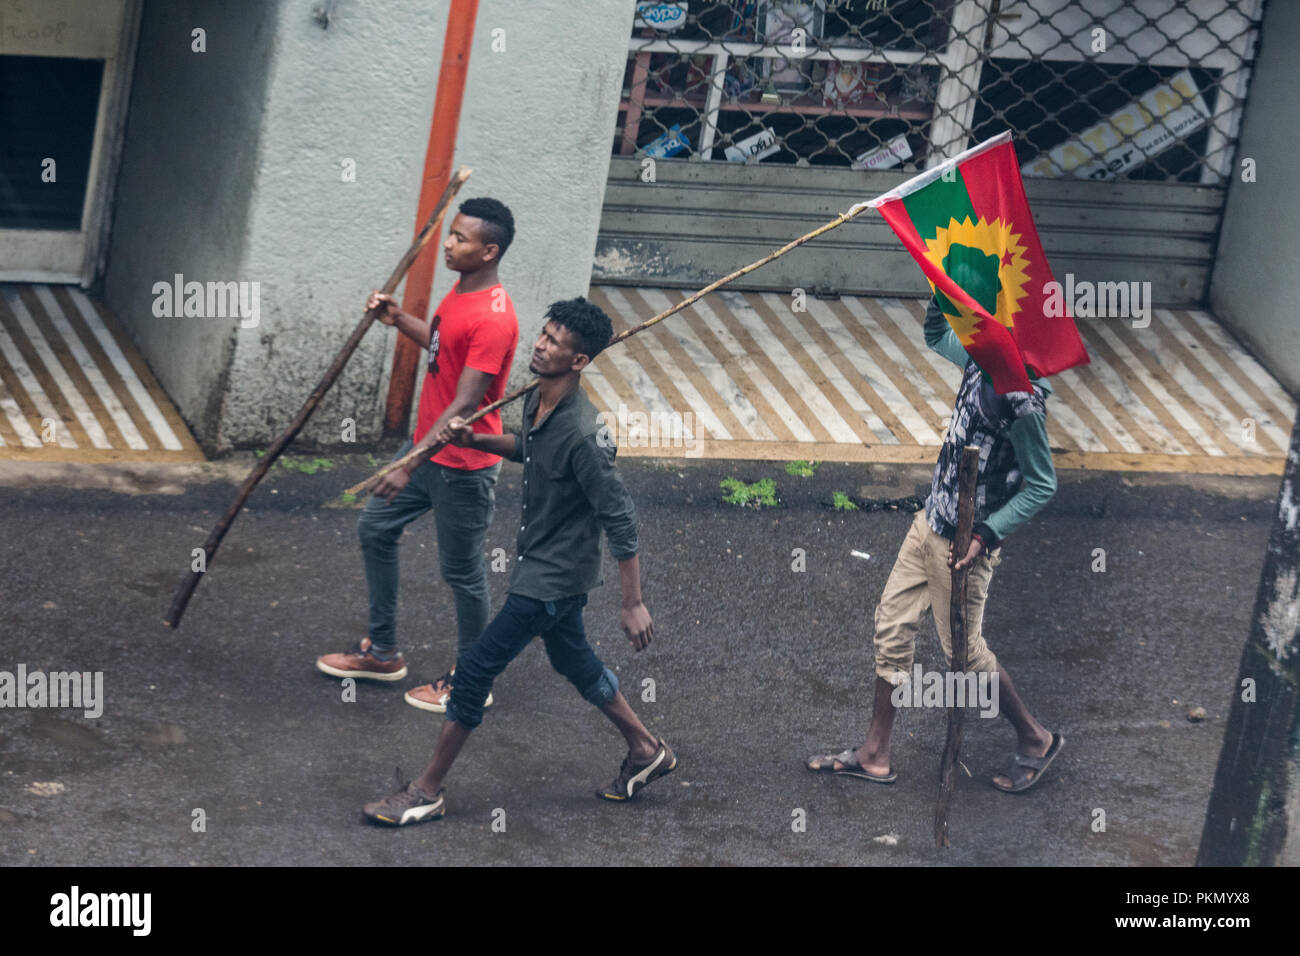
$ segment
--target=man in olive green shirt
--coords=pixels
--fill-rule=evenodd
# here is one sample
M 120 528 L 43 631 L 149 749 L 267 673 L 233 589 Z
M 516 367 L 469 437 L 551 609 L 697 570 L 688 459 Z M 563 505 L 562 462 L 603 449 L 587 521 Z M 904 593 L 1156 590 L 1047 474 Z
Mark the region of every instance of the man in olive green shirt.
M 617 677 L 599 660 L 586 639 L 581 615 L 589 590 L 602 584 L 600 536 L 603 529 L 619 564 L 622 593 L 621 625 L 636 651 L 643 650 L 652 641 L 653 623 L 641 597 L 635 509 L 614 465 L 615 445 L 580 385 L 581 371 L 612 338 L 612 324 L 604 312 L 582 298 L 551 304 L 529 368 L 541 382 L 525 399 L 522 434 L 492 435 L 474 432 L 460 419 L 452 419 L 438 439 L 496 454 L 523 463 L 523 498 L 517 542 L 518 553 L 505 605 L 472 646 L 461 653 L 443 727 L 432 760 L 422 776 L 392 796 L 364 807 L 363 814 L 374 823 L 398 826 L 439 818 L 445 813 L 444 778 L 472 730 L 479 725 L 492 682 L 535 636 L 541 634 L 552 665 L 611 720 L 627 740 L 629 752 L 613 782 L 596 795 L 623 802 L 677 766 L 672 749 L 645 728 L 619 690 Z

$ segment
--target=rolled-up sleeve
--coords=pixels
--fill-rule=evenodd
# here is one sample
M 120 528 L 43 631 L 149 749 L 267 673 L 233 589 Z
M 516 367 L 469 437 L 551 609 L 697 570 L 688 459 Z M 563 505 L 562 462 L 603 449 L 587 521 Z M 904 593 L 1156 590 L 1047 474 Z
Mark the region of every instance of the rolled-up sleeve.
M 638 540 L 635 507 L 615 466 L 616 448 L 602 446 L 596 434 L 586 436 L 575 443 L 572 454 L 573 472 L 607 537 L 611 554 L 619 562 L 635 556 L 638 552 Z

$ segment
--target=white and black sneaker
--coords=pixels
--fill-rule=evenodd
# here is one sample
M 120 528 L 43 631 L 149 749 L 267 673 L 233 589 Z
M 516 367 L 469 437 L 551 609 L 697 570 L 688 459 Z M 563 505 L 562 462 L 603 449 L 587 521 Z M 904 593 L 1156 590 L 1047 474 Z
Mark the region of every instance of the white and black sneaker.
M 673 771 L 678 764 L 675 755 L 663 739 L 659 738 L 659 748 L 650 760 L 644 763 L 633 763 L 630 756 L 624 759 L 618 777 L 605 789 L 597 792 L 597 796 L 611 801 L 627 801 L 633 799 L 639 791 L 651 782 Z
M 363 814 L 370 822 L 391 826 L 404 826 L 442 818 L 445 813 L 445 802 L 444 791 L 440 790 L 432 799 L 411 782 L 398 792 L 382 800 L 368 804 L 363 809 Z

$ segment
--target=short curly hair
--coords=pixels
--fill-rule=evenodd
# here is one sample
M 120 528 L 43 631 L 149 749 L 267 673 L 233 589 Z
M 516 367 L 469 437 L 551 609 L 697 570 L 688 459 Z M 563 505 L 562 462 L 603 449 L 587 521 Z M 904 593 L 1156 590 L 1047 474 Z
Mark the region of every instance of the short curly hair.
M 458 211 L 463 215 L 479 219 L 484 223 L 483 236 L 484 242 L 498 246 L 497 261 L 501 259 L 509 247 L 515 234 L 515 223 L 510 209 L 496 199 L 482 197 L 465 200 L 460 206 Z
M 566 328 L 572 336 L 576 353 L 586 354 L 592 360 L 608 345 L 613 335 L 612 322 L 606 313 L 583 297 L 553 302 L 544 314 L 546 319 Z

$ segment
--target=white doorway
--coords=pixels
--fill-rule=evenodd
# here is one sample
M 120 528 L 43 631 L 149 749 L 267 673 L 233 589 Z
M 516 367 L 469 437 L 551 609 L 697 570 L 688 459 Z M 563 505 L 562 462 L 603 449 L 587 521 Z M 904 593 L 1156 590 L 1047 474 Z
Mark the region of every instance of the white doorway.
M 0 281 L 91 284 L 102 267 L 110 197 L 119 155 L 134 47 L 139 23 L 139 0 L 0 0 Z

